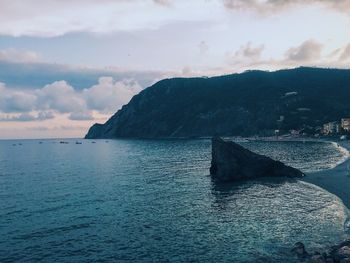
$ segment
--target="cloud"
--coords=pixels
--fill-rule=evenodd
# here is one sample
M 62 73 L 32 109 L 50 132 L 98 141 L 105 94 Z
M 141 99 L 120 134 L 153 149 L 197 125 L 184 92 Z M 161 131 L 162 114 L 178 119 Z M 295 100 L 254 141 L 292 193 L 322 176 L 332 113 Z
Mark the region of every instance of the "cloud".
M 234 65 L 241 64 L 249 64 L 253 62 L 258 61 L 261 59 L 262 52 L 264 51 L 264 45 L 261 45 L 255 46 L 250 42 L 249 42 L 244 45 L 243 45 L 236 51 L 232 53 L 228 52 L 226 55 L 228 59 L 230 64 L 236 64 Z
M 165 6 L 169 6 L 167 7 L 171 6 L 171 1 L 169 0 L 153 0 L 154 3 L 160 5 Z
M 257 0 L 222 0 L 225 7 L 231 10 L 246 11 L 251 11 L 263 13 L 269 13 L 285 11 L 291 8 L 294 8 L 299 6 L 316 5 L 323 6 L 326 8 L 331 8 L 337 11 L 346 12 L 346 13 L 350 12 L 350 2 L 347 0 L 263 0 L 265 1 Z
M 348 44 L 344 49 L 339 59 L 342 61 L 348 61 L 350 58 L 350 44 Z
M 68 119 L 78 121 L 90 120 L 94 120 L 94 119 L 93 115 L 91 111 L 88 111 L 84 112 L 73 112 L 69 115 Z
M 0 117 L 0 121 L 5 122 L 21 122 L 38 121 L 42 121 L 52 119 L 54 118 L 54 114 L 53 113 L 49 111 L 50 112 L 40 112 L 37 114 L 36 115 L 31 113 L 24 113 L 8 116 L 8 115 L 4 117 Z
M 39 62 L 41 61 L 41 57 L 38 53 L 31 51 L 23 51 L 12 48 L 8 48 L 10 49 L 6 49 L 0 50 L 0 61 L 5 61 L 19 63 L 34 63 Z
M 86 109 L 86 103 L 79 93 L 75 91 L 76 90 L 65 81 L 57 81 L 53 83 L 45 86 L 44 88 L 36 90 L 35 93 L 37 96 L 38 105 L 36 106 L 40 109 L 52 109 L 56 110 L 61 113 L 65 113 L 81 111 Z
M 143 89 L 134 79 L 125 79 L 118 82 L 111 77 L 100 77 L 98 84 L 82 90 L 76 90 L 65 81 L 56 81 L 39 89 L 31 90 L 15 90 L 8 88 L 2 83 L 0 83 L 0 114 L 11 113 L 16 115 L 7 116 L 0 119 L 2 121 L 39 121 L 54 118 L 54 115 L 63 114 L 68 114 L 68 119 L 78 121 L 93 120 L 94 116 L 93 112 L 104 115 L 113 113 L 123 106 L 124 104 L 128 103 L 131 98 Z M 34 116 L 33 112 L 39 112 Z
M 209 47 L 207 43 L 205 42 L 207 41 L 201 41 L 198 45 L 199 50 L 201 54 L 203 54 L 207 53 L 207 52 L 209 49 Z
M 238 56 L 248 58 L 260 58 L 261 55 L 264 49 L 264 45 L 260 45 L 260 46 L 253 47 L 251 43 L 250 42 L 243 46 L 241 46 L 240 50 L 237 51 L 235 55 Z
M 248 0 L 223 0 L 224 6 L 229 9 L 237 10 L 254 9 L 258 6 L 258 3 L 256 1 Z
M 320 59 L 321 57 L 321 53 L 323 45 L 320 43 L 316 41 L 312 40 L 308 40 L 304 42 L 299 46 L 288 49 L 285 54 L 286 55 L 286 59 L 290 61 L 305 62 L 316 61 Z
M 130 100 L 132 96 L 138 93 L 142 90 L 141 86 L 135 80 L 131 79 L 127 79 L 120 81 L 116 81 L 111 77 L 101 77 L 97 85 L 95 85 L 88 89 L 83 90 L 83 96 L 85 99 L 88 108 L 91 109 L 98 110 L 102 112 L 113 112 L 120 108 L 124 104 Z
M 79 0 L 66 1 L 48 0 L 43 1 L 37 0 L 28 0 L 19 2 L 15 0 L 1 0 L 0 19 L 0 34 L 14 36 L 26 36 L 53 37 L 67 34 L 73 32 L 87 32 L 97 34 L 107 34 L 118 31 L 132 31 L 146 29 L 154 29 L 173 21 L 185 20 L 190 21 L 201 21 L 205 9 L 195 13 L 191 16 L 186 15 L 187 12 L 178 12 L 172 8 L 155 8 L 155 5 L 163 7 L 174 6 L 174 1 L 166 0 Z M 187 1 L 175 2 L 183 7 L 188 6 Z M 202 3 L 190 3 L 198 8 Z
M 86 131 L 87 127 L 83 126 L 79 126 L 73 125 L 75 126 L 69 125 L 60 125 L 62 126 L 57 126 L 52 129 L 60 130 L 64 130 L 71 131 L 71 130 Z
M 16 112 L 24 112 L 31 111 L 34 107 L 36 103 L 36 96 L 32 94 L 24 92 L 25 91 L 19 91 L 15 90 L 15 91 L 8 92 L 4 83 L 0 83 L 0 111 L 7 113 Z
M 182 71 L 182 75 L 186 77 L 191 76 L 193 73 L 192 69 L 188 66 L 184 66 L 186 67 L 183 67 Z
M 340 55 L 338 54 L 340 53 L 342 49 L 340 48 L 336 48 L 336 49 L 332 51 L 332 52 L 327 55 L 328 56 L 326 57 L 331 59 Z
M 226 52 L 226 59 L 230 67 L 229 69 L 221 67 L 213 70 L 214 74 L 231 73 L 233 66 L 235 72 L 241 72 L 247 70 L 257 69 L 264 70 L 278 70 L 282 68 L 293 68 L 303 66 L 330 67 L 335 68 L 349 68 L 348 62 L 350 59 L 350 43 L 344 47 L 339 47 L 327 52 L 326 54 L 326 46 L 324 44 L 312 39 L 309 39 L 295 46 L 289 48 L 279 57 L 270 57 L 262 56 L 266 46 L 261 45 L 259 46 L 252 43 L 248 43 L 242 46 L 237 50 L 233 52 Z
M 149 71 L 145 70 L 141 71 L 137 70 L 128 70 L 117 68 L 98 68 L 76 67 L 65 65 L 46 63 L 17 63 L 6 61 L 0 61 L 0 80 L 5 83 L 10 87 L 17 87 L 23 89 L 36 89 L 58 80 L 64 80 L 76 89 L 81 90 L 96 84 L 101 76 L 108 76 L 112 77 L 116 80 L 131 79 L 135 79 L 141 86 L 146 87 L 154 83 L 154 79 L 160 79 L 170 74 L 169 72 L 155 71 Z
M 44 120 L 53 119 L 55 116 L 53 112 L 51 111 L 42 111 L 38 113 L 37 119 L 40 120 Z

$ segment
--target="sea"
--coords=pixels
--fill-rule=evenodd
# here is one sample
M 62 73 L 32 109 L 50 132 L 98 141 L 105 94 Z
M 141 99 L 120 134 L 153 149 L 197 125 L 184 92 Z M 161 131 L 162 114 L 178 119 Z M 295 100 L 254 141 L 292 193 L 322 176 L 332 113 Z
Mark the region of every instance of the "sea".
M 322 251 L 349 236 L 345 226 L 348 219 L 348 210 L 337 197 L 318 187 L 298 180 L 272 178 L 228 184 L 219 184 L 211 179 L 209 172 L 211 157 L 211 141 L 207 139 L 131 140 L 96 140 L 66 139 L 62 140 L 0 140 L 0 262 L 299 262 L 290 251 L 294 243 L 302 240 L 310 252 Z M 307 173 L 334 167 L 348 157 L 348 152 L 335 143 L 311 141 L 270 142 L 240 140 L 240 144 L 249 149 L 282 161 Z

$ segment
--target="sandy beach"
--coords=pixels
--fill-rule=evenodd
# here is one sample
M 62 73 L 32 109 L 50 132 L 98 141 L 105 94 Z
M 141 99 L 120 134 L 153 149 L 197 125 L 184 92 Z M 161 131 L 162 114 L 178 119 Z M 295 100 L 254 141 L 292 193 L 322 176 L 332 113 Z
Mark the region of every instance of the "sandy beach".
M 349 209 L 350 207 L 350 177 L 348 169 L 350 169 L 350 157 L 348 159 L 334 168 L 322 171 L 312 173 L 308 173 L 303 179 L 305 181 L 316 185 L 322 188 L 339 197 L 343 202 L 345 206 Z M 350 141 L 346 141 L 342 142 L 339 142 L 339 145 L 345 148 L 350 151 Z

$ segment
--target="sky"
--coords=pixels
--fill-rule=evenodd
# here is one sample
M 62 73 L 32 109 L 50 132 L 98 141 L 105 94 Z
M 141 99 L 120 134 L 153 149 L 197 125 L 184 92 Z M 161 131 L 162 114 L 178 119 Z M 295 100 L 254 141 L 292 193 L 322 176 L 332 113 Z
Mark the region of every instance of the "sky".
M 0 139 L 31 138 L 82 138 L 92 124 L 104 122 L 141 90 L 164 78 L 176 77 L 209 76 L 228 74 L 254 69 L 273 70 L 306 66 L 350 68 L 350 0 L 132 0 L 0 0 Z

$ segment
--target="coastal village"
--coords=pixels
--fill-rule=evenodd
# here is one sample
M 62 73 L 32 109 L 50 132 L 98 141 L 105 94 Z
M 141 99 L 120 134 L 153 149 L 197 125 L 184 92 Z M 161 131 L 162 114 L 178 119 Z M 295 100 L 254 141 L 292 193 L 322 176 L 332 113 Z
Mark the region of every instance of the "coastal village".
M 322 134 L 326 136 L 333 135 L 346 135 L 350 133 L 350 118 L 343 118 L 339 121 L 337 121 L 329 122 L 324 124 L 322 130 Z
M 312 128 L 313 127 L 309 127 L 309 131 L 313 131 L 306 134 L 304 129 L 298 130 L 291 130 L 290 129 L 289 134 L 285 134 L 285 136 L 290 137 L 308 136 L 313 135 L 313 137 L 334 137 L 339 136 L 341 140 L 342 139 L 346 139 L 350 137 L 350 118 L 342 118 L 338 121 L 337 121 L 328 122 L 320 126 Z M 278 129 L 276 130 L 275 131 L 275 135 L 280 135 L 281 131 Z
M 350 116 L 346 115 L 342 116 L 339 114 L 339 119 L 336 118 L 332 120 L 331 118 L 324 118 L 331 121 L 326 122 L 322 122 L 319 117 L 317 121 L 310 121 L 316 119 L 310 113 L 312 112 L 311 107 L 300 107 L 300 106 L 293 109 L 290 108 L 287 112 L 287 116 L 284 114 L 279 116 L 276 122 L 276 128 L 274 132 L 274 135 L 280 136 L 288 138 L 309 137 L 338 137 L 341 139 L 350 139 Z M 282 97 L 281 97 L 287 107 L 294 104 L 298 103 L 300 100 L 299 93 L 295 91 L 285 93 Z M 290 117 L 289 115 L 294 115 L 299 114 L 298 121 L 291 124 L 290 121 L 288 122 L 289 130 L 286 126 L 286 119 Z M 299 128 L 290 129 L 290 126 L 299 126 Z

